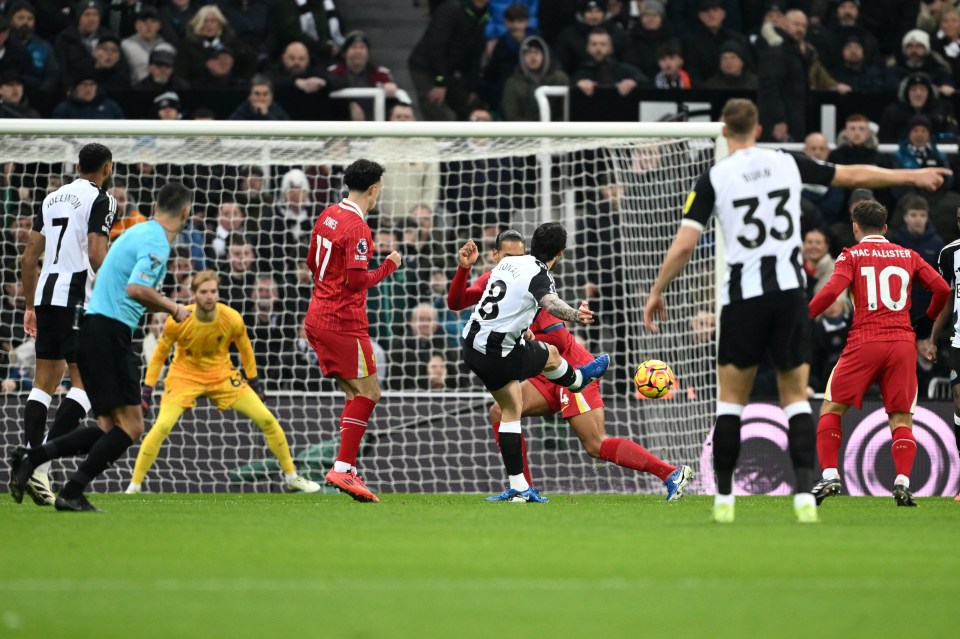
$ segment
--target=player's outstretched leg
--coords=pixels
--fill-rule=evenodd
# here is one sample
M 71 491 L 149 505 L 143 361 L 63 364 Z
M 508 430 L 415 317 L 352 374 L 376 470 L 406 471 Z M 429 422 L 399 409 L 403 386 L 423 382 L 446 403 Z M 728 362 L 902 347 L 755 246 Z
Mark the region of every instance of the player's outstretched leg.
M 319 484 L 299 475 L 296 470 L 285 434 L 276 418 L 252 390 L 248 393 L 244 393 L 230 408 L 239 412 L 254 421 L 263 433 L 271 451 L 277 459 L 283 473 L 287 491 L 293 492 L 316 493 L 322 488 Z
M 132 478 L 125 492 L 129 494 L 139 494 L 142 490 L 142 484 L 146 475 L 156 460 L 163 444 L 185 410 L 183 407 L 169 401 L 162 402 L 159 414 L 155 422 L 144 438 L 137 456 Z
M 564 359 L 555 353 L 555 349 L 551 345 L 550 358 L 543 370 L 543 375 L 552 382 L 558 385 L 567 387 L 571 392 L 577 393 L 582 392 L 589 384 L 598 380 L 606 371 L 609 365 L 610 359 L 607 354 L 602 354 L 587 364 L 575 369 Z
M 17 447 L 9 453 L 8 458 L 11 468 L 11 476 L 9 486 L 11 495 L 17 503 L 22 502 L 23 495 L 28 481 L 37 466 L 54 459 L 88 453 L 104 433 L 100 428 L 91 426 L 77 429 L 67 435 L 48 442 L 36 449 L 27 449 L 23 447 Z

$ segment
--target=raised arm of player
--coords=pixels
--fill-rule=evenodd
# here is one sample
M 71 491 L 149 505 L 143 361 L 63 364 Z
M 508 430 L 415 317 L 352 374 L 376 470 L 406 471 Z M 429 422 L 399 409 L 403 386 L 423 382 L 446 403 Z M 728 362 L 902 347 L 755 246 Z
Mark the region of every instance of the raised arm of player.
M 165 323 L 162 335 L 152 355 L 145 374 L 144 381 L 145 385 L 152 388 L 157 384 L 160 374 L 169 354 L 175 343 L 178 336 L 179 324 L 169 316 Z
M 552 345 L 562 354 L 566 351 L 570 338 L 572 340 L 572 335 L 564 323 L 558 319 L 552 318 L 556 320 L 545 326 L 537 326 L 537 330 L 534 331 L 534 338 L 539 341 Z
M 489 277 L 488 273 L 483 275 L 469 288 L 467 282 L 471 270 L 479 255 L 479 250 L 474 242 L 470 240 L 462 246 L 458 252 L 458 268 L 451 282 L 448 294 L 447 303 L 448 309 L 455 311 L 462 310 L 479 302 Z
M 650 291 L 648 299 L 644 309 L 643 319 L 646 330 L 655 333 L 660 332 L 654 321 L 655 317 L 662 321 L 666 320 L 666 306 L 663 293 L 672 280 L 676 278 L 690 260 L 699 240 L 703 230 L 703 226 L 699 224 L 688 224 L 685 219 L 681 225 L 674 240 L 665 257 L 657 277 Z
M 932 191 L 940 187 L 946 177 L 952 174 L 952 170 L 936 167 L 917 169 L 887 169 L 870 165 L 836 165 L 836 170 L 830 186 L 850 188 L 882 188 L 901 185 L 910 185 Z

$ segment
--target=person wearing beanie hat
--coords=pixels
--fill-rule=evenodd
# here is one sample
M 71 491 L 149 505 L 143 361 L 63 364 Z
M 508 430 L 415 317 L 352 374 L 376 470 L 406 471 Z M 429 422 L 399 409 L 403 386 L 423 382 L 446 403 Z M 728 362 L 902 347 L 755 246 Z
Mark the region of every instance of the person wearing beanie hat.
M 94 0 L 85 0 L 77 5 L 74 14 L 76 18 L 73 24 L 57 35 L 54 41 L 54 48 L 57 60 L 61 63 L 61 82 L 63 87 L 70 87 L 79 70 L 84 67 L 92 67 L 94 63 L 93 52 L 98 41 L 111 33 L 102 20 L 103 11 L 101 5 Z
M 480 97 L 483 102 L 489 105 L 501 105 L 505 84 L 517 68 L 520 55 L 520 46 L 524 39 L 536 31 L 532 27 L 532 17 L 529 9 L 521 3 L 509 5 L 501 16 L 503 23 L 502 33 L 495 41 L 488 41 L 489 60 L 483 69 Z M 491 14 L 497 10 L 491 3 Z
M 450 0 L 440 5 L 432 14 L 428 26 L 408 57 L 410 73 L 417 95 L 421 113 L 426 120 L 449 120 L 452 111 L 459 119 L 465 117 L 470 109 L 472 100 L 479 92 L 481 80 L 481 63 L 486 46 L 485 29 L 489 19 L 488 0 L 464 0 L 457 2 Z
M 114 101 L 104 95 L 99 89 L 97 82 L 97 74 L 91 66 L 77 70 L 76 75 L 73 79 L 69 96 L 58 104 L 52 112 L 52 117 L 56 119 L 101 119 L 108 120 L 125 118 L 122 108 Z
M 930 119 L 934 136 L 951 136 L 957 133 L 957 121 L 950 101 L 941 98 L 937 87 L 929 75 L 923 72 L 915 72 L 908 75 L 901 81 L 898 92 L 898 101 L 890 104 L 885 108 L 880 120 L 879 140 L 884 143 L 899 143 L 907 134 L 907 123 L 915 115 L 922 114 Z
M 125 58 L 130 68 L 131 82 L 135 84 L 147 77 L 150 54 L 157 46 L 168 43 L 160 34 L 162 25 L 159 13 L 156 8 L 144 4 L 136 15 L 134 23 L 135 33 L 122 41 L 121 46 Z
M 109 34 L 100 38 L 94 49 L 94 67 L 100 88 L 108 92 L 118 90 L 122 91 L 131 88 L 130 76 L 131 76 L 129 67 L 122 54 L 120 40 L 114 34 Z
M 865 26 L 861 18 L 861 11 L 859 3 L 848 0 L 834 3 L 832 19 L 826 20 L 827 26 L 816 31 L 812 35 L 816 38 L 814 42 L 825 65 L 830 68 L 840 65 L 842 48 L 850 38 L 858 39 L 864 51 L 864 66 L 882 69 L 886 66 L 880 50 L 880 44 L 871 29 Z
M 906 135 L 901 141 L 898 149 L 894 156 L 894 166 L 901 168 L 947 167 L 949 164 L 945 155 L 937 148 L 934 136 L 934 130 L 930 119 L 922 114 L 916 114 L 908 122 L 906 128 Z
M 613 45 L 613 54 L 616 59 L 623 61 L 630 50 L 629 40 L 625 31 L 607 20 L 606 3 L 593 1 L 580 3 L 577 21 L 562 30 L 552 47 L 557 64 L 570 77 L 588 61 L 587 44 L 589 34 L 594 28 L 602 27 L 610 34 Z
M 851 34 L 844 39 L 841 50 L 841 62 L 828 70 L 831 76 L 838 82 L 849 86 L 856 91 L 876 91 L 884 89 L 886 85 L 881 69 L 866 62 L 866 51 L 863 39 L 859 35 Z
M 745 59 L 747 55 L 738 41 L 727 41 L 720 46 L 719 71 L 709 78 L 705 84 L 707 89 L 732 90 L 756 90 L 758 84 L 757 75 L 747 68 Z
M 30 106 L 24 91 L 23 81 L 20 73 L 13 69 L 9 69 L 0 73 L 0 118 L 41 118 L 40 114 Z
M 901 41 L 901 49 L 897 64 L 891 67 L 888 71 L 891 88 L 897 87 L 908 75 L 918 72 L 927 73 L 940 95 L 948 97 L 956 91 L 956 84 L 951 74 L 950 64 L 938 53 L 931 50 L 931 43 L 929 34 L 919 29 L 913 29 L 905 34 Z
M 550 58 L 550 48 L 540 36 L 529 36 L 521 43 L 519 64 L 504 86 L 502 109 L 504 119 L 511 121 L 540 121 L 539 110 L 534 93 L 539 86 L 568 86 L 568 77 L 564 72 L 553 64 Z
M 631 60 L 647 77 L 654 77 L 659 71 L 657 56 L 657 51 L 659 47 L 669 42 L 680 43 L 679 39 L 675 36 L 673 28 L 666 19 L 662 4 L 655 0 L 645 1 L 640 11 L 639 18 L 628 32 L 630 46 L 632 50 Z
M 174 69 L 176 54 L 175 50 L 169 43 L 163 43 L 154 48 L 149 54 L 147 69 L 147 76 L 134 85 L 134 89 L 148 91 L 154 94 L 170 91 L 185 91 L 189 89 L 189 84 L 175 74 Z
M 700 1 L 691 37 L 684 47 L 686 66 L 687 71 L 696 79 L 701 81 L 714 75 L 719 68 L 720 46 L 727 42 L 734 41 L 739 43 L 745 53 L 752 50 L 746 38 L 741 34 L 735 31 L 726 24 L 727 14 L 724 2 L 714 1 Z M 753 58 L 743 60 L 748 67 L 753 67 Z
M 644 0 L 640 12 L 640 17 L 649 13 L 657 13 L 661 18 L 665 17 L 666 12 L 663 3 L 657 0 Z
M 16 0 L 8 5 L 9 30 L 8 43 L 3 57 L 4 67 L 15 66 L 23 74 L 27 87 L 31 92 L 36 91 L 52 94 L 59 90 L 60 76 L 60 68 L 52 44 L 35 33 L 36 23 L 36 9 L 27 0 Z
M 334 81 L 338 80 L 348 87 L 382 87 L 388 97 L 395 97 L 398 88 L 390 70 L 386 67 L 376 64 L 371 57 L 371 43 L 367 35 L 361 31 L 352 31 L 346 36 L 339 60 L 327 68 L 327 73 Z M 351 103 L 351 110 L 355 115 L 353 119 L 373 120 L 373 106 L 370 100 Z
M 154 98 L 153 103 L 157 114 L 157 118 L 161 120 L 177 120 L 182 119 L 180 98 L 176 92 L 170 91 L 161 94 Z

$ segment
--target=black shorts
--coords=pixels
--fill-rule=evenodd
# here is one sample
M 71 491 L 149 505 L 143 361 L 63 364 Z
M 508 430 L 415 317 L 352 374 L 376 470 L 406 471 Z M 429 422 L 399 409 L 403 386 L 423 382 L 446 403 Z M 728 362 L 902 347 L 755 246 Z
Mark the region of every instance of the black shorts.
M 960 348 L 951 346 L 949 359 L 950 367 L 950 384 L 953 386 L 960 384 Z
M 499 357 L 487 355 L 475 350 L 470 346 L 463 345 L 464 360 L 468 366 L 480 379 L 488 390 L 493 391 L 502 388 L 512 381 L 521 381 L 535 376 L 542 372 L 543 368 L 547 361 L 549 354 L 547 345 L 539 341 L 527 341 L 522 345 L 518 344 L 506 357 Z
M 797 290 L 769 293 L 753 298 L 728 304 L 721 310 L 717 360 L 719 365 L 732 364 L 739 368 L 747 368 L 758 365 L 769 350 L 777 370 L 790 370 L 808 361 L 810 326 L 806 294 L 801 290 Z
M 36 345 L 36 359 L 53 360 L 65 360 L 69 363 L 75 363 L 77 359 L 78 335 L 77 325 L 82 315 L 82 307 L 65 307 L 50 305 L 35 306 L 37 328 Z
M 87 315 L 82 322 L 79 334 L 78 365 L 94 414 L 98 416 L 105 415 L 122 406 L 139 405 L 141 401 L 141 360 L 132 350 L 132 330 L 122 322 L 100 315 Z

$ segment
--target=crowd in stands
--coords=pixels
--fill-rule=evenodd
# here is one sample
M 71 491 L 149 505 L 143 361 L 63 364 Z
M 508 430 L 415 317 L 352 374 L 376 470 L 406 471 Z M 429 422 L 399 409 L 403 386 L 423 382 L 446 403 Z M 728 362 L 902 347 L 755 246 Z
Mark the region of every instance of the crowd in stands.
M 408 56 L 411 86 L 399 87 L 389 69 L 377 64 L 375 45 L 366 34 L 342 24 L 334 0 L 128 0 L 96 1 L 11 0 L 0 4 L 0 117 L 124 118 L 126 113 L 160 119 L 372 119 L 372 102 L 345 102 L 341 110 L 321 101 L 333 90 L 350 87 L 382 87 L 390 97 L 410 92 L 417 102 L 391 101 L 388 120 L 530 121 L 540 119 L 534 92 L 539 86 L 563 86 L 599 100 L 651 89 L 745 91 L 757 97 L 765 141 L 803 143 L 808 156 L 841 164 L 864 163 L 890 167 L 951 166 L 937 144 L 953 140 L 959 128 L 951 99 L 960 81 L 960 0 L 430 0 L 428 25 Z M 139 163 L 118 166 L 111 190 L 119 205 L 113 236 L 148 217 L 156 190 L 168 179 L 182 179 L 198 191 L 197 213 L 180 238 L 166 284 L 183 301 L 189 300 L 188 274 L 212 266 L 222 272 L 222 297 L 246 315 L 266 380 L 276 388 L 316 388 L 321 381 L 301 327 L 310 281 L 303 260 L 307 236 L 320 210 L 342 196 L 338 167 L 219 167 Z M 515 211 L 536 209 L 536 168 L 520 160 L 491 159 L 483 154 L 489 139 L 462 139 L 459 158 L 475 154 L 478 160 L 442 160 L 429 140 L 406 140 L 423 148 L 416 162 L 385 161 L 389 185 L 371 222 L 378 256 L 400 249 L 405 266 L 368 295 L 371 324 L 386 387 L 394 389 L 474 388 L 474 380 L 458 365 L 457 335 L 466 317 L 446 310 L 444 297 L 458 240 L 479 237 L 487 250 Z M 585 240 L 577 255 L 587 264 L 581 292 L 609 316 L 631 292 L 616 275 L 613 260 L 621 241 L 615 231 L 621 210 L 678 210 L 698 169 L 684 175 L 661 153 L 640 149 L 619 177 L 591 168 L 580 185 L 578 235 Z M 951 179 L 938 192 L 806 190 L 803 201 L 804 263 L 814 292 L 829 277 L 836 254 L 853 243 L 848 210 L 859 198 L 877 198 L 891 210 L 891 239 L 921 252 L 932 264 L 942 243 L 957 239 L 958 184 Z M 70 174 L 66 168 L 7 165 L 0 176 L 0 202 L 3 208 L 3 292 L 0 337 L 7 353 L 22 347 L 22 293 L 16 280 L 17 264 L 36 206 Z M 809 130 L 806 110 L 812 90 L 894 96 L 878 119 L 850 113 L 832 151 L 823 134 Z M 841 301 L 814 322 L 811 390 L 820 392 L 845 340 L 852 310 Z M 23 388 L 24 352 L 0 370 L 4 390 Z M 701 303 L 692 332 L 706 336 L 715 324 L 710 304 Z M 152 316 L 144 329 L 144 353 L 148 356 L 162 318 Z M 240 96 L 226 108 L 202 100 L 217 91 Z M 879 142 L 899 144 L 896 154 L 879 152 Z M 377 160 L 381 154 L 374 145 L 366 154 Z M 656 263 L 642 277 L 652 282 Z M 929 368 L 922 379 L 944 371 Z

